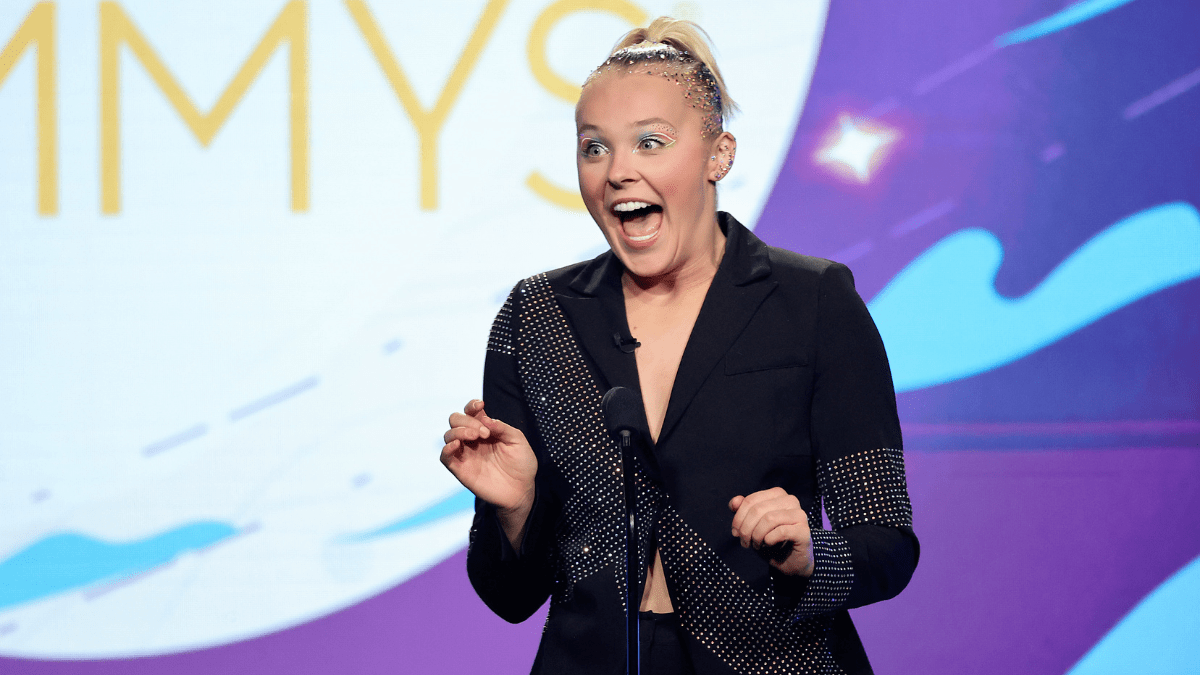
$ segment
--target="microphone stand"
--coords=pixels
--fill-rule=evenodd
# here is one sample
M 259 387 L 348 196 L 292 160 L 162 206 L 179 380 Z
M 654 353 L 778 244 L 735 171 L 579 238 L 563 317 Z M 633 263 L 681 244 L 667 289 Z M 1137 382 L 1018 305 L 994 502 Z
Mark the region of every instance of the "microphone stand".
M 629 430 L 621 429 L 619 442 L 621 449 L 625 508 L 627 516 L 626 549 L 626 564 L 625 568 L 627 621 L 627 664 L 626 671 L 627 675 L 640 675 L 640 650 L 639 615 L 640 599 L 637 592 L 639 588 L 639 570 L 638 539 L 636 527 L 636 489 L 634 479 L 634 468 L 637 461 L 633 452 L 631 434 Z
M 635 469 L 639 461 L 633 446 L 633 432 L 639 428 L 639 419 L 645 414 L 639 395 L 624 387 L 619 386 L 609 389 L 604 395 L 601 402 L 605 423 L 612 437 L 620 445 L 625 512 L 627 521 L 625 573 L 626 591 L 625 597 L 626 617 L 626 675 L 640 675 L 639 596 L 639 561 L 638 536 L 636 524 L 636 500 Z M 619 348 L 622 343 L 619 334 L 614 334 L 614 342 Z

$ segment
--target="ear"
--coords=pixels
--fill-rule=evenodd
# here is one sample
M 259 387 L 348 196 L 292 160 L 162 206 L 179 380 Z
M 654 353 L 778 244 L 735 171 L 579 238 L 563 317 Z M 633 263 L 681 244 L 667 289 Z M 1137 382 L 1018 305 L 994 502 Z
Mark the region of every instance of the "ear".
M 737 143 L 735 138 L 729 131 L 724 131 L 714 139 L 711 146 L 712 152 L 709 161 L 709 180 L 713 182 L 720 181 L 732 168 L 736 152 Z

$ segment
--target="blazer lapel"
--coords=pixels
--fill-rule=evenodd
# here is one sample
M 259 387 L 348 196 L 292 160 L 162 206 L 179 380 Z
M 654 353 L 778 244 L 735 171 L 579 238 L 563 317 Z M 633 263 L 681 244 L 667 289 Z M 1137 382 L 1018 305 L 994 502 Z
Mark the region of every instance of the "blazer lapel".
M 719 212 L 718 221 L 727 238 L 725 254 L 704 301 L 681 360 L 658 441 L 659 446 L 667 438 L 712 370 L 732 345 L 765 299 L 778 284 L 770 278 L 770 265 L 766 245 L 726 212 Z M 610 251 L 597 257 L 570 280 L 566 292 L 556 292 L 558 302 L 587 358 L 594 367 L 601 393 L 620 385 L 641 392 L 635 355 L 624 351 L 614 344 L 613 335 L 628 336 L 629 332 L 621 283 L 622 265 Z M 649 443 L 648 425 L 642 417 L 643 433 Z
M 730 216 L 721 211 L 719 221 L 727 236 L 726 251 L 704 301 L 679 365 L 658 443 L 662 444 L 666 440 L 713 369 L 733 344 L 764 300 L 778 284 L 770 278 L 770 265 L 766 245 Z
M 640 392 L 635 356 L 631 350 L 626 354 L 614 340 L 613 335 L 627 336 L 629 332 L 620 281 L 621 265 L 610 251 L 588 264 L 567 284 L 572 293 L 557 293 L 557 300 L 588 360 L 593 364 L 601 394 L 614 386 L 623 386 Z

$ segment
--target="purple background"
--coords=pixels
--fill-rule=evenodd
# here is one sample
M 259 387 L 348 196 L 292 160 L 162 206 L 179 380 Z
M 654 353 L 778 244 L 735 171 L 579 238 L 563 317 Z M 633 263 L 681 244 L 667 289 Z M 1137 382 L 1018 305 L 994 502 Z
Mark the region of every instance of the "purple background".
M 1126 121 L 1127 106 L 1200 68 L 1200 9 L 1193 0 L 1140 0 L 1046 37 L 997 50 L 995 37 L 1063 9 L 1064 3 L 1017 0 L 967 3 L 945 0 L 905 3 L 834 0 L 805 112 L 757 231 L 768 243 L 849 263 L 868 301 L 909 262 L 944 236 L 967 227 L 982 227 L 998 236 L 1007 252 L 996 285 L 1005 296 L 1022 296 L 1087 239 L 1131 213 L 1169 201 L 1200 202 L 1200 86 Z M 853 612 L 878 673 L 1065 673 L 1140 600 L 1200 552 L 1200 489 L 1200 282 L 1192 280 L 1140 300 L 1033 354 L 993 371 L 899 396 L 922 564 L 899 599 Z M 170 656 L 107 662 L 39 662 L 0 659 L 0 672 L 55 675 L 243 672 L 296 674 L 489 672 L 527 673 L 545 614 L 510 627 L 484 609 L 467 584 L 462 552 L 388 592 L 312 623 L 237 644 Z M 810 159 L 817 143 L 842 113 L 870 116 L 901 131 L 904 137 L 869 185 L 853 185 L 835 179 Z
M 868 301 L 912 259 L 948 234 L 971 226 L 997 235 L 1006 253 L 995 283 L 1002 296 L 1023 296 L 1086 240 L 1131 213 L 1169 201 L 1200 202 L 1200 87 L 1127 121 L 1123 112 L 1133 103 L 1200 67 L 1194 36 L 1200 24 L 1200 7 L 1188 1 L 1133 2 L 1050 36 L 997 50 L 994 38 L 1063 9 L 1065 2 L 890 3 L 834 1 L 807 106 L 757 233 L 770 243 L 847 262 L 855 270 L 859 291 Z M 894 601 L 852 611 L 877 673 L 1065 673 L 1149 592 L 1200 553 L 1200 531 L 1191 515 L 1200 510 L 1200 282 L 1193 280 L 1140 300 L 1025 358 L 974 377 L 899 395 L 916 525 L 922 544 L 922 561 L 909 588 Z M 872 183 L 863 187 L 831 179 L 810 158 L 817 143 L 840 113 L 867 114 L 905 134 Z

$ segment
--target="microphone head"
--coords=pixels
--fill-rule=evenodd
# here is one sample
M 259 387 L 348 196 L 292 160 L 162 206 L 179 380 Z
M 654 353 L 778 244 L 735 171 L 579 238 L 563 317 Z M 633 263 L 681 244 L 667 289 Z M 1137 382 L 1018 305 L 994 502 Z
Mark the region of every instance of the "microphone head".
M 639 394 L 632 390 L 618 386 L 607 391 L 602 398 L 602 409 L 606 426 L 612 438 L 620 444 L 622 432 L 629 431 L 631 443 L 630 448 L 637 460 L 652 480 L 662 481 L 661 471 L 651 449 L 652 443 L 643 430 L 646 425 L 643 405 Z
M 607 391 L 602 398 L 602 409 L 606 426 L 613 437 L 617 439 L 622 431 L 637 432 L 640 420 L 643 413 L 642 404 L 637 393 L 627 388 L 618 386 Z

